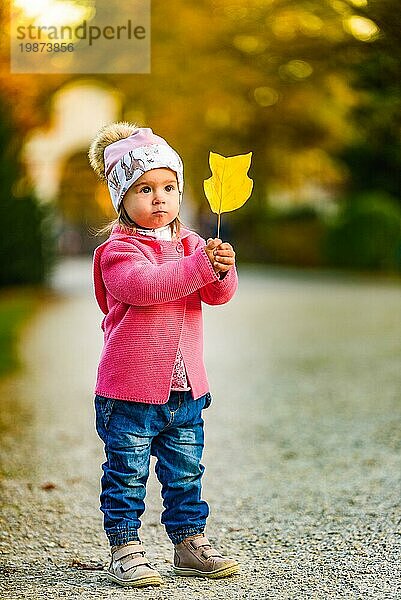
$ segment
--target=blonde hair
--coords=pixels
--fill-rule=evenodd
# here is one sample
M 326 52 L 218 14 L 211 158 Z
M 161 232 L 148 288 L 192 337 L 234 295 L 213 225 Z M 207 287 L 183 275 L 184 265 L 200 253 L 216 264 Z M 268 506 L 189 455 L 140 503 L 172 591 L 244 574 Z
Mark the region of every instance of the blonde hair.
M 91 144 L 88 152 L 89 162 L 94 171 L 102 181 L 107 181 L 105 173 L 104 152 L 106 147 L 115 142 L 130 136 L 140 127 L 137 124 L 124 121 L 109 124 L 102 127 L 98 132 Z M 116 224 L 127 233 L 132 234 L 136 232 L 137 225 L 129 216 L 122 202 L 118 211 L 117 218 L 108 223 L 104 227 L 91 231 L 96 236 L 102 236 L 110 233 Z M 180 228 L 181 222 L 178 215 L 170 225 L 172 234 L 178 238 L 180 233 Z

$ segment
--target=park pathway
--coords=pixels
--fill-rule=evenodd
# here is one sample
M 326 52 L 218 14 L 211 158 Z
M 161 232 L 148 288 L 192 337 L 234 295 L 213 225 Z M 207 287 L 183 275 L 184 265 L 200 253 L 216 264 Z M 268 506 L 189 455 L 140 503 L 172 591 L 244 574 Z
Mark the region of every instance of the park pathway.
M 401 451 L 401 282 L 261 268 L 240 268 L 240 289 L 229 306 L 205 308 L 206 359 L 213 396 L 212 406 L 205 411 L 206 437 L 204 495 L 211 505 L 208 536 L 226 552 L 241 560 L 243 575 L 223 581 L 185 580 L 171 574 L 172 549 L 159 521 L 161 506 L 158 485 L 153 475 L 149 484 L 147 509 L 141 535 L 166 583 L 161 589 L 120 589 L 105 579 L 108 550 L 97 502 L 103 450 L 94 430 L 93 385 L 102 342 L 100 326 L 101 316 L 92 296 L 89 259 L 63 260 L 54 277 L 55 293 L 43 296 L 43 306 L 25 329 L 20 345 L 24 368 L 1 385 L 1 563 L 0 596 L 1 600 L 71 598 L 90 599 L 199 600 L 276 599 L 401 599 L 401 522 L 400 499 Z

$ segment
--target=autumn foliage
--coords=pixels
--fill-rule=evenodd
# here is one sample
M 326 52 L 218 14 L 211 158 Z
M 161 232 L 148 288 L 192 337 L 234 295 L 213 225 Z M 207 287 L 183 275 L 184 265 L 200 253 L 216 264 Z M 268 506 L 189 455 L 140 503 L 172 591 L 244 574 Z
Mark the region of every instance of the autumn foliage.
M 149 126 L 168 140 L 183 156 L 185 164 L 186 193 L 195 201 L 199 218 L 205 222 L 209 210 L 201 183 L 209 176 L 208 157 L 210 150 L 225 156 L 253 153 L 250 175 L 254 181 L 252 201 L 228 219 L 228 225 L 241 246 L 241 231 L 253 230 L 255 244 L 264 245 L 263 260 L 280 256 L 280 236 L 274 232 L 284 213 L 301 214 L 307 206 L 316 237 L 300 238 L 299 245 L 313 243 L 317 263 L 325 263 L 322 240 L 326 226 L 337 230 L 341 223 L 333 221 L 333 214 L 360 193 L 385 194 L 396 207 L 401 204 L 400 80 L 401 71 L 398 3 L 394 0 L 250 0 L 204 0 L 197 2 L 172 0 L 152 4 L 152 69 L 150 74 L 74 75 L 14 75 L 9 73 L 7 49 L 7 14 L 4 2 L 2 10 L 1 94 L 12 115 L 16 136 L 23 138 L 32 127 L 50 124 L 52 94 L 68 81 L 91 80 L 118 90 L 123 99 L 123 112 L 119 118 Z M 62 210 L 74 221 L 74 207 L 80 205 L 65 194 L 68 185 L 62 189 Z M 106 198 L 98 190 L 95 195 L 103 202 Z M 303 217 L 299 222 L 299 232 L 306 223 Z M 294 259 L 302 253 L 294 249 Z M 242 246 L 246 257 L 246 242 Z

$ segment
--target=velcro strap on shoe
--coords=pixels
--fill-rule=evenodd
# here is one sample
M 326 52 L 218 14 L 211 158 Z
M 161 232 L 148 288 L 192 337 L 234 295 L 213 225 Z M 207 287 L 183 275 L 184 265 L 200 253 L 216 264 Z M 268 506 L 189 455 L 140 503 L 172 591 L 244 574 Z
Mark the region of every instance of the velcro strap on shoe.
M 149 565 L 149 563 L 147 559 L 143 556 L 136 556 L 138 557 L 133 557 L 130 559 L 124 562 L 121 566 L 121 570 L 125 572 L 135 567 L 137 567 L 141 565 Z
M 119 549 L 114 552 L 113 553 L 113 560 L 119 560 L 124 557 L 130 555 L 136 554 L 138 553 L 145 552 L 143 545 L 141 543 L 137 544 L 130 544 L 126 545 Z
M 223 556 L 217 551 L 212 548 L 210 548 L 202 551 L 202 555 L 207 559 L 211 558 L 212 557 L 216 557 L 223 558 Z
M 191 540 L 191 544 L 192 544 L 195 549 L 205 546 L 211 546 L 211 545 L 209 541 L 206 537 L 198 537 Z

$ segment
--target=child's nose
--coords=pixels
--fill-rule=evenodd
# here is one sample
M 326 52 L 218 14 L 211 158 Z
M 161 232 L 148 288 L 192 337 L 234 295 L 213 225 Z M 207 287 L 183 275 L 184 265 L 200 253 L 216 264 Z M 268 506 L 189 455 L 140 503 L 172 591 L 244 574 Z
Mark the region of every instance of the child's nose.
M 159 204 L 164 202 L 164 200 L 162 192 L 159 190 L 155 190 L 154 194 L 153 201 L 155 204 Z

